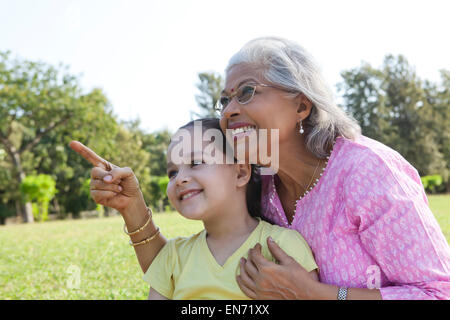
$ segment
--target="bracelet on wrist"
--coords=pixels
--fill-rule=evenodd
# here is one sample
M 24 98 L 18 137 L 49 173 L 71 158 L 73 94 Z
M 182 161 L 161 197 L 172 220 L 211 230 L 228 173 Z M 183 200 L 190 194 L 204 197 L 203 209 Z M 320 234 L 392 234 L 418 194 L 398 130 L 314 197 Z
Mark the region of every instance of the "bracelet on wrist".
M 160 230 L 158 226 L 157 229 L 154 235 L 139 242 L 135 243 L 132 242 L 130 238 L 129 244 L 132 246 L 137 246 L 142 245 L 148 243 L 156 237 L 160 232 Z
M 129 236 L 134 235 L 140 232 L 146 228 L 144 227 L 148 227 L 147 226 L 152 220 L 152 213 L 149 207 L 147 207 L 147 211 L 149 215 L 149 217 L 146 223 L 141 227 L 134 231 L 130 232 L 129 233 L 126 227 L 126 224 L 124 224 L 124 228 L 123 229 L 124 233 L 128 235 Z
M 347 300 L 347 298 L 348 288 L 343 287 L 339 287 L 337 297 L 338 300 Z

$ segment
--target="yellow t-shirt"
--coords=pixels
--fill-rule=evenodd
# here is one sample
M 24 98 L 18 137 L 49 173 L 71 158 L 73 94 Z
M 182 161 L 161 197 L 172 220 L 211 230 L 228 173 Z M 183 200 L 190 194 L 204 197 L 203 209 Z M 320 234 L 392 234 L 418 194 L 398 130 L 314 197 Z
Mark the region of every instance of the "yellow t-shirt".
M 169 240 L 156 257 L 142 278 L 154 289 L 162 295 L 169 299 L 180 300 L 198 300 L 202 299 L 227 300 L 237 300 L 250 299 L 240 290 L 235 277 L 240 273 L 239 261 L 241 257 L 247 258 L 249 249 L 260 243 L 262 247 L 262 253 L 265 258 L 271 261 L 275 261 L 267 246 L 267 237 L 271 236 L 275 241 L 286 253 L 292 257 L 309 272 L 317 268 L 311 251 L 306 241 L 297 231 L 276 226 L 261 220 L 258 225 L 243 244 L 227 259 L 223 266 L 219 265 L 212 254 L 206 242 L 206 229 L 190 237 L 180 237 Z

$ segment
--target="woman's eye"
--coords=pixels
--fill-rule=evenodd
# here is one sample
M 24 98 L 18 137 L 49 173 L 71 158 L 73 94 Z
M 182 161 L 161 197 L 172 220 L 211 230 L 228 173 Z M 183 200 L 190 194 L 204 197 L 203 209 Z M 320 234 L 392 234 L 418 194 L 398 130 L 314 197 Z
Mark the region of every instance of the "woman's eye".
M 222 107 L 226 107 L 227 106 L 229 102 L 229 98 L 227 97 L 221 97 L 220 99 L 220 103 Z
M 244 102 L 242 103 L 249 101 L 253 95 L 255 91 L 255 87 L 251 86 L 244 86 L 240 91 L 238 98 L 240 102 Z

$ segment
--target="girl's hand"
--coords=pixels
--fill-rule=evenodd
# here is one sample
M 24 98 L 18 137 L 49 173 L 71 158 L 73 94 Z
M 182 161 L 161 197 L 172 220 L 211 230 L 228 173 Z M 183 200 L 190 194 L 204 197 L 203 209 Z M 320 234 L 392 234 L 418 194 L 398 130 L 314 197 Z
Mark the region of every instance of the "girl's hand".
M 257 244 L 249 251 L 248 260 L 242 258 L 240 264 L 240 274 L 237 278 L 238 285 L 245 294 L 252 299 L 265 300 L 269 299 L 273 300 L 280 299 L 292 300 L 297 299 L 312 299 L 312 289 L 319 284 L 318 277 L 316 271 L 308 272 L 298 263 L 294 259 L 288 255 L 273 241 L 268 238 L 267 242 L 270 251 L 279 264 L 267 260 L 261 253 L 261 245 Z
M 99 204 L 116 209 L 123 214 L 128 208 L 137 203 L 144 200 L 140 189 L 138 180 L 131 169 L 127 167 L 119 167 L 98 156 L 94 151 L 77 141 L 71 141 L 69 146 L 94 166 L 91 171 L 90 193 L 94 201 Z

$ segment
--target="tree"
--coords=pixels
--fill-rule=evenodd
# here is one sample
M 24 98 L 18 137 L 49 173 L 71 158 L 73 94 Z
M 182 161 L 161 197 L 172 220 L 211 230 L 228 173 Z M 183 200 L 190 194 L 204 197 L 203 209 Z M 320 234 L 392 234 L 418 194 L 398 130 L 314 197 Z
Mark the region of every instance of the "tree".
M 442 153 L 444 159 L 446 159 L 446 167 L 440 173 L 446 185 L 446 191 L 450 190 L 450 113 L 450 70 L 440 70 L 441 80 L 438 84 L 431 83 L 428 81 L 425 82 L 425 89 L 428 100 L 431 106 L 430 117 L 433 119 L 440 119 L 427 125 L 435 132 L 435 140 L 438 145 L 439 152 Z
M 148 164 L 151 172 L 151 178 L 147 187 L 143 192 L 144 197 L 152 207 L 157 208 L 161 211 L 169 202 L 165 190 L 161 190 L 162 181 L 167 177 L 167 173 L 166 169 L 167 165 L 167 150 L 170 143 L 170 138 L 172 134 L 167 130 L 163 130 L 147 134 L 143 138 L 143 148 L 148 152 L 150 156 Z
M 418 78 L 414 70 L 403 56 L 386 55 L 381 69 L 375 69 L 365 62 L 359 67 L 340 73 L 344 80 L 338 84 L 338 89 L 342 94 L 344 108 L 351 113 L 360 124 L 363 134 L 379 141 L 393 148 L 405 157 L 412 165 L 418 169 L 420 175 L 428 175 L 446 172 L 449 158 L 444 156 L 443 139 L 438 138 L 447 130 L 442 124 L 443 109 L 449 106 L 444 104 L 445 98 L 437 94 L 435 86 Z
M 139 127 L 140 123 L 139 119 L 132 121 L 126 121 L 122 122 L 118 132 L 114 140 L 114 144 L 113 153 L 110 154 L 108 159 L 115 164 L 122 167 L 126 166 L 131 168 L 139 181 L 141 190 L 144 196 L 148 193 L 152 173 L 152 169 L 150 165 L 150 153 L 144 148 L 145 134 Z
M 131 167 L 139 181 L 144 198 L 149 206 L 160 209 L 169 203 L 165 190 L 161 192 L 161 181 L 164 181 L 167 176 L 166 170 L 167 162 L 166 157 L 171 135 L 168 130 L 163 130 L 151 133 L 147 133 L 140 129 L 140 120 L 137 119 L 133 121 L 121 122 L 121 128 L 118 134 L 114 139 L 116 146 L 112 149 L 116 150 L 109 155 L 111 162 L 117 165 Z
M 338 84 L 338 90 L 344 93 L 342 96 L 345 102 L 342 107 L 348 112 L 357 120 L 361 127 L 363 134 L 377 140 L 385 140 L 385 137 L 393 134 L 389 121 L 389 112 L 385 104 L 385 94 L 382 87 L 384 77 L 382 72 L 373 68 L 368 63 L 363 63 L 360 67 L 342 72 L 341 75 L 345 80 Z
M 2 52 L 0 56 L 0 144 L 7 155 L 6 161 L 11 169 L 10 181 L 1 181 L 0 186 L 10 183 L 6 188 L 13 190 L 4 193 L 15 201 L 17 210 L 23 215 L 24 221 L 33 222 L 33 217 L 31 203 L 23 200 L 18 188 L 26 177 L 27 173 L 36 173 L 36 168 L 46 162 L 51 163 L 53 159 L 48 157 L 49 153 L 59 154 L 59 159 L 64 158 L 63 153 L 69 141 L 85 134 L 96 136 L 101 130 L 106 131 L 114 125 L 114 121 L 109 121 L 112 117 L 107 111 L 107 100 L 100 89 L 94 89 L 87 93 L 83 92 L 76 77 L 69 74 L 66 67 L 61 66 L 57 68 L 41 62 L 13 59 L 10 52 Z M 39 148 L 46 138 L 52 142 L 51 149 Z M 71 168 L 66 168 L 70 175 Z
M 36 175 L 38 176 L 31 175 L 27 176 L 22 182 L 20 186 L 21 192 L 25 197 L 27 201 L 32 202 L 33 214 L 35 219 L 39 221 L 46 221 L 48 217 L 48 208 L 50 200 L 53 198 L 58 191 L 55 187 L 55 182 L 51 176 L 43 174 Z
M 196 100 L 201 111 L 201 113 L 191 112 L 191 118 L 194 116 L 198 118 L 209 117 L 218 117 L 218 113 L 215 109 L 215 106 L 219 98 L 224 87 L 224 80 L 220 74 L 213 72 L 204 72 L 198 74 L 199 80 L 199 84 L 198 82 L 197 87 L 200 93 L 195 96 Z
M 12 201 L 15 189 L 9 187 L 10 183 L 13 179 L 12 172 L 12 166 L 10 162 L 6 160 L 7 156 L 6 152 L 0 144 L 0 224 L 4 224 L 6 219 L 6 218 L 14 216 L 15 212 L 14 202 Z

